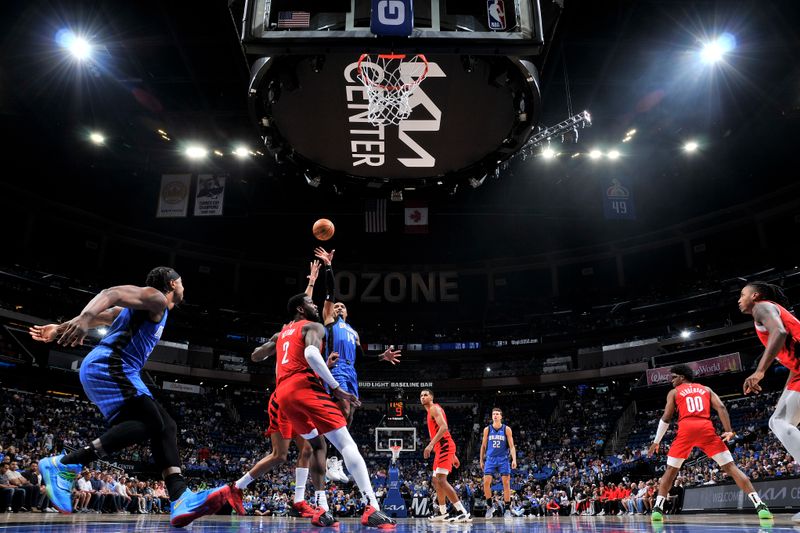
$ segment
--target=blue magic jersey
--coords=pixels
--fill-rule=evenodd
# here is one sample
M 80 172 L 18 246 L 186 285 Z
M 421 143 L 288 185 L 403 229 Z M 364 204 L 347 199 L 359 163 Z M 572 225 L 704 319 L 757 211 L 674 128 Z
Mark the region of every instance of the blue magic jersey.
M 140 373 L 162 334 L 169 310 L 164 310 L 162 318 L 159 322 L 152 322 L 148 311 L 123 308 L 112 324 L 109 332 L 104 338 L 84 359 L 80 368 L 80 379 L 86 393 L 90 400 L 97 405 L 108 420 L 114 418 L 126 400 L 142 395 L 153 396 L 140 377 Z
M 506 435 L 506 425 L 503 423 L 499 429 L 495 429 L 492 423 L 488 427 L 486 459 L 486 461 L 500 459 L 504 460 L 508 458 L 508 445 Z
M 352 371 L 355 365 L 357 341 L 358 337 L 356 332 L 342 317 L 338 317 L 336 321 L 326 327 L 327 332 L 326 341 L 327 355 L 333 352 L 338 352 L 339 358 L 332 371 Z

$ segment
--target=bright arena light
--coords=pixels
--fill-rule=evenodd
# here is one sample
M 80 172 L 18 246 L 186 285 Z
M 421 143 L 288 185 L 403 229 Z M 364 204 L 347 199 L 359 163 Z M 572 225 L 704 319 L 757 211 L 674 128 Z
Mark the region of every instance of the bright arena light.
M 620 154 L 620 152 L 616 150 L 610 150 L 607 155 L 608 159 L 615 160 L 619 158 Z
M 491 369 L 488 365 L 486 368 L 486 372 L 491 372 Z
M 106 327 L 101 327 L 97 329 L 98 334 L 102 336 L 105 336 L 108 332 L 108 328 Z
M 100 133 L 96 132 L 92 132 L 89 136 L 90 140 L 95 144 L 98 145 L 103 145 L 105 142 L 105 137 Z
M 602 156 L 602 152 L 598 149 L 594 149 L 589 152 L 589 157 L 592 159 L 598 159 Z
M 247 147 L 242 146 L 238 146 L 233 152 L 233 154 L 240 158 L 245 158 L 249 156 L 250 152 Z
M 696 152 L 699 146 L 697 142 L 693 141 L 689 141 L 684 144 L 683 148 L 685 152 L 690 153 Z
M 200 146 L 194 145 L 187 147 L 185 152 L 187 157 L 191 159 L 201 159 L 206 157 L 208 153 L 206 149 Z
M 92 49 L 92 45 L 84 38 L 77 35 L 69 29 L 62 29 L 57 32 L 55 38 L 58 45 L 68 50 L 76 59 L 81 60 L 87 59 L 91 55 Z
M 552 148 L 548 147 L 542 151 L 543 158 L 548 159 L 553 159 L 556 155 L 554 150 Z
M 687 330 L 683 330 L 680 334 L 681 338 L 686 339 L 688 339 L 691 335 L 691 331 Z
M 700 52 L 700 56 L 702 61 L 707 64 L 712 64 L 722 60 L 725 54 L 733 50 L 736 46 L 736 38 L 731 34 L 726 32 L 722 34 L 714 40 L 704 44 Z

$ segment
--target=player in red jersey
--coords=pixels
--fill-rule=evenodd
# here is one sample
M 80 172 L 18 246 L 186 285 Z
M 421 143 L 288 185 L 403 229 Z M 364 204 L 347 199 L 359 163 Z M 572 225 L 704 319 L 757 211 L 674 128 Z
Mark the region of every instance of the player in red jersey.
M 800 321 L 784 307 L 788 305 L 788 301 L 780 286 L 764 282 L 756 281 L 747 284 L 741 291 L 738 305 L 741 312 L 753 316 L 756 333 L 765 348 L 756 370 L 745 380 L 743 388 L 745 394 L 761 392 L 760 382 L 764 377 L 766 371 L 776 359 L 790 371 L 784 390 L 769 421 L 770 428 L 796 462 L 800 461 L 800 431 L 797 426 L 800 422 L 800 354 L 797 347 L 800 342 Z M 800 512 L 791 517 L 796 521 L 800 521 Z
M 430 457 L 431 452 L 435 452 L 433 470 L 432 485 L 436 491 L 439 513 L 431 515 L 429 520 L 433 522 L 472 522 L 471 516 L 460 501 L 458 495 L 446 479 L 453 467 L 459 467 L 459 461 L 456 455 L 456 446 L 449 431 L 446 416 L 440 405 L 433 402 L 434 395 L 430 389 L 422 389 L 420 396 L 421 403 L 426 410 L 429 433 L 431 440 L 424 450 L 423 455 L 426 460 Z M 452 503 L 458 514 L 448 519 L 446 502 L 448 499 Z
M 338 382 L 334 378 L 322 357 L 320 350 L 325 334 L 324 327 L 319 322 L 318 308 L 307 294 L 302 293 L 290 298 L 287 308 L 295 315 L 293 321 L 285 326 L 267 345 L 266 350 L 277 355 L 276 384 L 275 399 L 295 431 L 311 445 L 315 459 L 320 466 L 325 464 L 325 449 L 321 441 L 321 434 L 338 449 L 361 492 L 368 504 L 361 518 L 361 525 L 382 528 L 394 528 L 396 522 L 381 511 L 370 481 L 365 462 L 346 426 L 346 421 L 337 405 L 321 384 L 327 384 L 334 398 L 345 399 L 357 406 L 361 404 L 356 396 L 342 390 Z
M 255 479 L 286 462 L 291 441 L 294 441 L 298 449 L 298 456 L 295 471 L 295 494 L 292 508 L 302 517 L 310 517 L 315 526 L 330 526 L 337 522 L 330 512 L 325 491 L 324 469 L 318 465 L 311 446 L 296 433 L 277 402 L 274 391 L 268 401 L 269 426 L 266 435 L 271 439 L 272 451 L 255 464 L 246 474 L 235 483 L 235 488 L 240 490 L 245 488 Z M 269 349 L 271 343 L 273 348 L 279 334 L 276 333 L 270 341 L 255 349 L 250 358 L 255 362 L 263 361 L 276 351 Z M 318 260 L 310 264 L 309 280 L 305 294 L 310 297 L 321 266 Z M 316 509 L 305 500 L 305 486 L 310 473 L 315 490 Z M 322 438 L 320 445 L 327 451 L 326 443 Z M 280 365 L 276 362 L 276 381 Z
M 660 420 L 655 438 L 648 451 L 651 456 L 659 450 L 660 443 L 669 427 L 669 423 L 676 409 L 679 416 L 677 434 L 668 452 L 666 470 L 660 481 L 658 493 L 651 517 L 652 521 L 663 521 L 663 506 L 666 498 L 685 459 L 689 457 L 693 448 L 698 447 L 719 465 L 721 470 L 733 479 L 741 490 L 745 492 L 757 510 L 759 518 L 771 520 L 772 514 L 761 500 L 748 477 L 736 466 L 725 442 L 729 442 L 735 435 L 732 429 L 728 412 L 721 400 L 709 387 L 693 382 L 694 372 L 688 365 L 675 365 L 670 369 L 673 388 L 668 394 L 664 414 Z M 710 417 L 711 407 L 716 411 L 724 428 L 724 432 L 721 437 L 717 435 Z

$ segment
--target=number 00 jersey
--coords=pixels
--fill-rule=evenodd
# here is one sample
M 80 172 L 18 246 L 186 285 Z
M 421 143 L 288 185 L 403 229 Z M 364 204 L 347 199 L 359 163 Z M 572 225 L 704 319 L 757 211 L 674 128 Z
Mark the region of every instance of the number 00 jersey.
M 679 415 L 678 422 L 689 419 L 695 420 L 700 419 L 710 420 L 710 409 L 711 405 L 710 398 L 711 393 L 707 387 L 696 383 L 684 383 L 676 387 L 676 392 L 675 401 Z

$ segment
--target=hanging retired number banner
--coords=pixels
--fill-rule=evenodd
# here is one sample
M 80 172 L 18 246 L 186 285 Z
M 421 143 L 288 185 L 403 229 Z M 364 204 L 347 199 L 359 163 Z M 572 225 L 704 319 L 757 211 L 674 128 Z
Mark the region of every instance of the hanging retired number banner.
M 604 214 L 606 219 L 627 219 L 632 220 L 636 218 L 635 213 L 635 209 L 632 192 L 629 186 L 624 184 L 620 178 L 612 178 L 609 187 L 604 189 Z
M 198 184 L 196 191 L 194 214 L 196 216 L 218 216 L 223 214 L 224 195 L 226 178 L 224 177 L 207 174 L 202 174 L 197 177 Z

